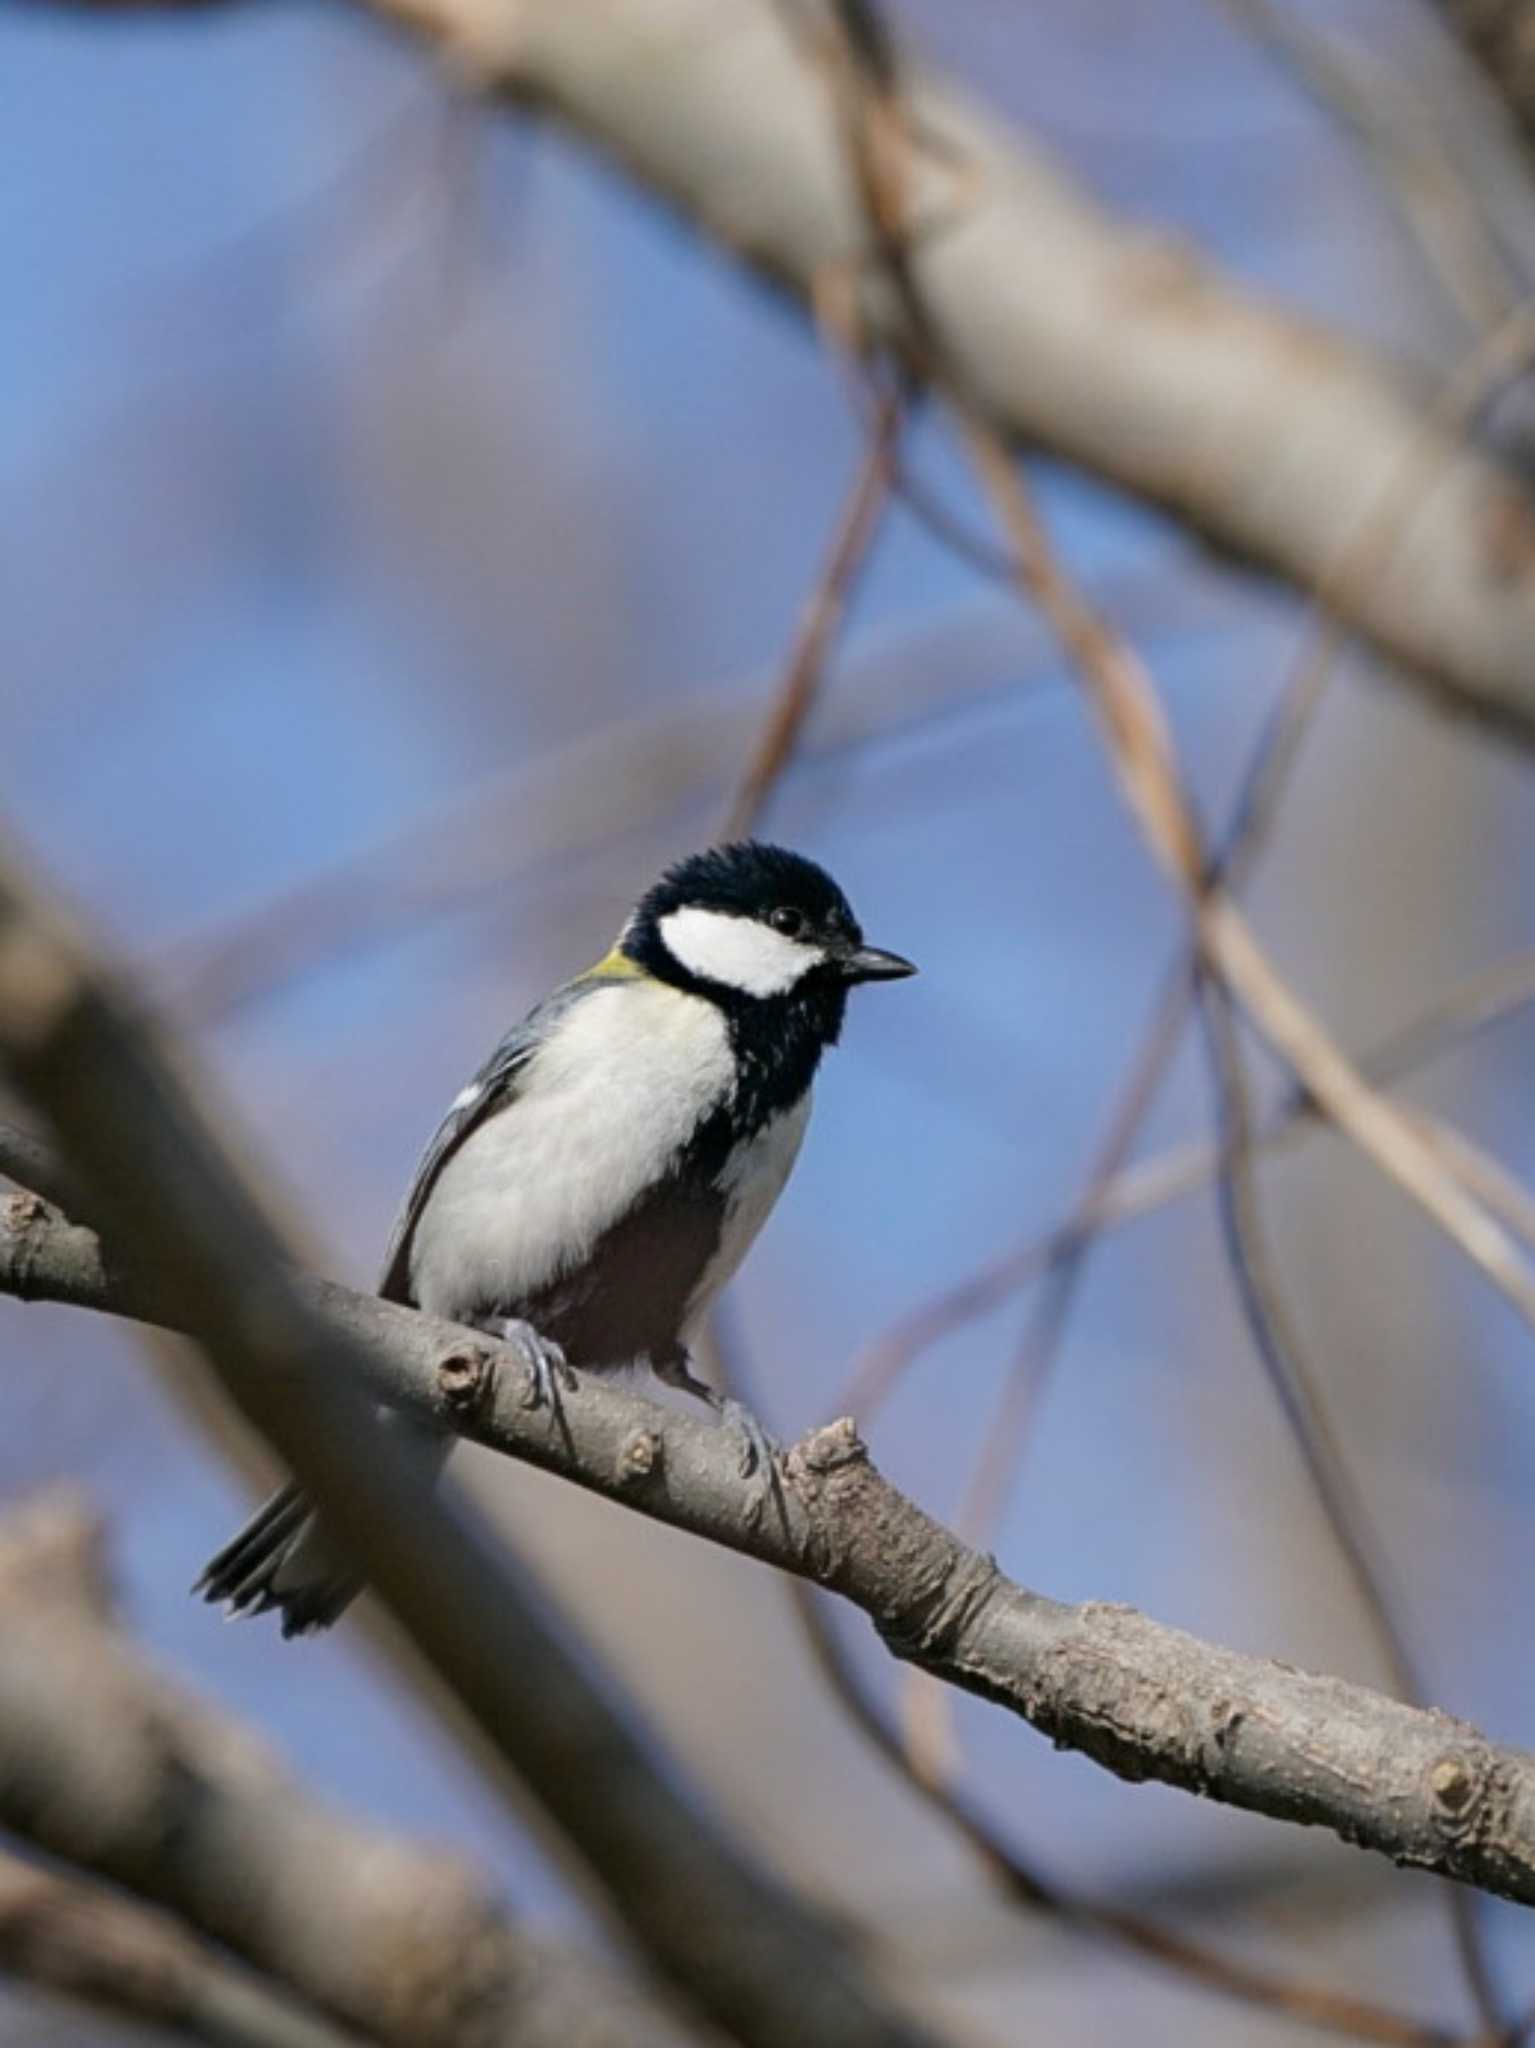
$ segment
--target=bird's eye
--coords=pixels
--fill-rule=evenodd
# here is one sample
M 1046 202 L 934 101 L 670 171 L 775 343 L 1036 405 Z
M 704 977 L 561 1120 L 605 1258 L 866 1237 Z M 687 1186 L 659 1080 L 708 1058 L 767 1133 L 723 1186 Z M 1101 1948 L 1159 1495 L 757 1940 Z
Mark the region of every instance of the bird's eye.
M 807 927 L 807 919 L 803 912 L 791 906 L 780 906 L 770 913 L 768 921 L 772 929 L 785 936 L 795 938 L 802 937 Z

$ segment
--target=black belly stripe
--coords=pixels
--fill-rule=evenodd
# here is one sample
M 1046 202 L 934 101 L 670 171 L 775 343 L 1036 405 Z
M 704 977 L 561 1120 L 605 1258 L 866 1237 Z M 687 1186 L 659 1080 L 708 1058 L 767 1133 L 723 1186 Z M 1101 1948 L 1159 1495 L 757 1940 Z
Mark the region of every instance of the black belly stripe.
M 487 1305 L 486 1317 L 520 1316 L 561 1347 L 570 1363 L 580 1369 L 598 1370 L 647 1361 L 659 1367 L 679 1356 L 681 1325 L 689 1300 L 718 1249 L 726 1201 L 718 1187 L 695 1172 L 673 1175 L 650 1191 L 634 1209 L 602 1235 L 585 1263 L 520 1300 Z

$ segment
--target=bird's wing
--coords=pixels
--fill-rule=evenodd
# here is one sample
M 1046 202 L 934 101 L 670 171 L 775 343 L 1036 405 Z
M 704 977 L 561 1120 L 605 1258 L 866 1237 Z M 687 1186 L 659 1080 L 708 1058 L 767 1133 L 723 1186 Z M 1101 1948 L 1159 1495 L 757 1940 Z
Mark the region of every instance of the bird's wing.
M 571 1006 L 593 987 L 610 978 L 607 962 L 550 995 L 507 1033 L 449 1109 L 423 1153 L 390 1240 L 378 1291 L 383 1298 L 411 1305 L 410 1264 L 415 1230 L 444 1166 L 474 1130 L 515 1102 L 528 1062 Z

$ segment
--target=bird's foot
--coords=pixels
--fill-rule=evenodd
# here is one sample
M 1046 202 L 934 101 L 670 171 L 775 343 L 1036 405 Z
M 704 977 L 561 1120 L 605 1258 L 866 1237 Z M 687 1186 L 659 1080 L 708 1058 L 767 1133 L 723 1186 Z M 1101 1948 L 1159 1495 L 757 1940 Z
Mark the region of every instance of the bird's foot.
M 776 1456 L 779 1448 L 755 1415 L 735 1398 L 716 1398 L 714 1402 L 721 1426 L 736 1436 L 739 1443 L 738 1469 L 742 1478 L 762 1477 L 771 1483 L 776 1477 Z
M 760 1523 L 765 1507 L 770 1503 L 776 1506 L 780 1519 L 788 1519 L 779 1460 L 781 1448 L 768 1434 L 756 1416 L 737 1399 L 727 1397 L 715 1400 L 721 1426 L 735 1435 L 739 1444 L 738 1468 L 742 1479 L 753 1482 L 747 1517 L 751 1526 Z
M 529 1382 L 523 1405 L 532 1408 L 548 1408 L 554 1424 L 568 1435 L 564 1411 L 564 1391 L 576 1387 L 576 1377 L 558 1343 L 543 1337 L 528 1323 L 519 1319 L 508 1319 L 503 1326 L 503 1340 L 516 1345 L 529 1365 Z
M 781 1447 L 770 1437 L 757 1417 L 737 1399 L 723 1395 L 693 1372 L 688 1354 L 684 1351 L 654 1369 L 663 1382 L 695 1396 L 714 1410 L 721 1427 L 735 1436 L 738 1446 L 738 1471 L 743 1480 L 757 1480 L 748 1514 L 751 1523 L 759 1522 L 764 1505 L 771 1499 L 785 1513 L 778 1460 Z

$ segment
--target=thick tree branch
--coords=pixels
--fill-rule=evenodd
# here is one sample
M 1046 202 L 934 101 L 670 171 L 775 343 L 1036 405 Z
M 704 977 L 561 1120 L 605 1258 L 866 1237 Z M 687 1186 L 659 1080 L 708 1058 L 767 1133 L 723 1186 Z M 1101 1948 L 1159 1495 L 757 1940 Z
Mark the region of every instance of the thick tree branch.
M 1526 653 L 1535 635 L 1535 517 L 1513 477 L 1432 422 L 1417 394 L 1375 357 L 1245 294 L 1181 245 L 1106 216 L 1050 162 L 943 82 L 913 70 L 908 75 L 918 149 L 912 267 L 945 360 L 959 368 L 992 427 L 1016 444 L 1045 447 L 1172 511 L 1210 543 L 1313 590 L 1339 548 L 1426 457 L 1434 477 L 1387 573 L 1338 594 L 1339 616 L 1456 708 L 1487 718 L 1528 745 L 1535 739 L 1535 682 Z M 867 337 L 903 349 L 908 340 L 899 308 L 872 264 L 812 36 L 794 36 L 795 9 L 761 0 L 636 0 L 572 8 L 566 0 L 525 0 L 506 10 L 475 0 L 373 0 L 494 87 L 559 116 L 727 249 L 807 303 L 831 276 L 857 282 Z
M 120 2017 L 127 2016 L 215 2048 L 357 2048 L 357 2037 L 295 2007 L 216 1956 L 169 1917 L 126 1901 L 105 1887 L 44 1869 L 0 1851 L 0 1972 L 13 1979 Z
M 564 1433 L 529 1403 L 531 1374 L 523 1356 L 480 1335 L 321 1280 L 299 1281 L 314 1307 L 350 1336 L 370 1393 L 660 1520 L 831 1588 L 865 1610 L 894 1654 L 1018 1714 L 1061 1746 L 1079 1750 L 1128 1780 L 1151 1779 L 1280 1819 L 1325 1826 L 1350 1842 L 1522 1902 L 1535 1904 L 1535 1755 L 1494 1745 L 1465 1722 L 1403 1706 L 1359 1686 L 1216 1648 L 1119 1606 L 1065 1606 L 1019 1587 L 907 1500 L 876 1471 L 849 1422 L 814 1432 L 785 1455 L 781 1507 L 764 1514 L 741 1479 L 729 1435 L 618 1386 L 581 1377 L 566 1396 Z M 0 1201 L 0 1291 L 180 1324 L 175 1281 L 112 1272 L 97 1237 L 26 1193 Z
M 76 1503 L 52 1495 L 0 1522 L 0 1825 L 46 1854 L 104 1877 L 177 1916 L 152 1915 L 112 1894 L 0 1857 L 0 1967 L 188 2030 L 225 2048 L 344 2048 L 336 2027 L 278 2001 L 262 1982 L 237 1974 L 183 1930 L 194 1928 L 347 2028 L 400 2048 L 683 2048 L 699 2041 L 632 1980 L 622 1980 L 597 1959 L 521 1931 L 481 1879 L 461 1864 L 327 1808 L 288 1777 L 255 1737 L 186 1695 L 151 1668 L 117 1628 L 96 1569 L 100 1525 Z
M 1479 61 L 1491 86 L 1506 101 L 1528 145 L 1535 146 L 1535 4 L 1530 0 L 1435 0 L 1439 13 Z

